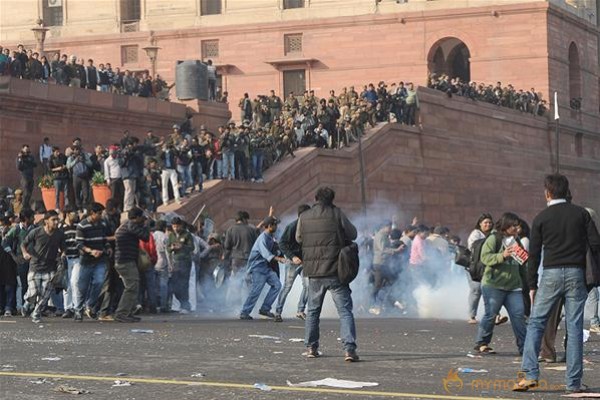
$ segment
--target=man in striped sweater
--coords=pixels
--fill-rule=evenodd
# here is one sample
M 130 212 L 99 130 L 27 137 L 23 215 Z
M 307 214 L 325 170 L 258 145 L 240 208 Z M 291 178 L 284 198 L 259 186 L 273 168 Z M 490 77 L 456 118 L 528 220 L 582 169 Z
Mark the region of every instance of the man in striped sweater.
M 150 233 L 143 210 L 137 207 L 128 210 L 128 220 L 123 223 L 117 230 L 115 234 L 116 249 L 115 252 L 115 268 L 123 282 L 124 290 L 115 313 L 114 320 L 120 322 L 139 322 L 141 318 L 133 316 L 133 311 L 138 302 L 139 284 L 139 275 L 137 262 L 139 255 L 139 240 L 148 241 Z

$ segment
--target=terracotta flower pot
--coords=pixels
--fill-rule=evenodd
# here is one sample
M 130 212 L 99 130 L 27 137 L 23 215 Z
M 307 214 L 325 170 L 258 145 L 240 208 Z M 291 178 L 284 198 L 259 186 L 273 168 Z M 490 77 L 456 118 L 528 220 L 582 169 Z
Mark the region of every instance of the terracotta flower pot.
M 94 201 L 103 205 L 103 206 L 107 206 L 106 205 L 107 200 L 111 198 L 112 194 L 110 188 L 105 184 L 103 185 L 94 185 L 92 188 L 93 195 Z
M 41 188 L 42 198 L 45 207 L 47 211 L 55 209 L 55 200 L 56 188 Z M 59 202 L 60 210 L 64 210 L 65 199 L 64 198 L 64 192 L 60 194 Z

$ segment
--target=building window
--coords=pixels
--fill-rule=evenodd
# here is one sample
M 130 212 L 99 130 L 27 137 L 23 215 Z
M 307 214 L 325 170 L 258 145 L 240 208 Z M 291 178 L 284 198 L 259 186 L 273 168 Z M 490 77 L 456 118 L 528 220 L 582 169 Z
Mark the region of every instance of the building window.
M 45 26 L 63 26 L 63 0 L 42 0 L 43 6 L 43 21 Z
M 306 73 L 304 69 L 298 70 L 291 70 L 283 71 L 284 94 L 286 97 L 293 92 L 295 96 L 302 96 L 306 88 Z
M 121 55 L 122 65 L 129 64 L 133 64 L 138 62 L 138 56 L 139 50 L 138 45 L 128 45 L 124 46 L 121 46 Z
M 305 0 L 283 0 L 283 10 L 287 9 L 304 8 L 305 4 Z
M 139 21 L 141 18 L 141 0 L 121 0 L 121 21 Z
M 581 70 L 579 54 L 578 48 L 576 44 L 572 42 L 569 47 L 568 59 L 569 65 L 569 92 L 571 107 L 572 108 L 577 110 L 581 108 L 582 89 L 581 80 Z
M 577 157 L 582 157 L 583 155 L 583 133 L 579 132 L 575 134 L 575 150 Z
M 218 58 L 219 56 L 219 40 L 203 40 L 201 43 L 201 49 L 202 59 L 204 60 L 214 58 Z
M 302 34 L 289 34 L 284 36 L 284 49 L 285 55 L 292 54 L 302 53 Z
M 202 16 L 209 15 L 217 15 L 222 13 L 222 0 L 200 0 L 201 4 L 201 14 Z

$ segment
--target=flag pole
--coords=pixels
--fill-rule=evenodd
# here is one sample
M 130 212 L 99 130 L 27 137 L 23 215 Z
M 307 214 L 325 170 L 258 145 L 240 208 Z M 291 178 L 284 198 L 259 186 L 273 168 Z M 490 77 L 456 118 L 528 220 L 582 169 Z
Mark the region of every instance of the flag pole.
M 560 147 L 560 124 L 559 115 L 558 96 L 557 92 L 554 92 L 554 106 L 555 114 L 554 112 L 555 126 L 555 141 L 556 143 L 555 148 L 556 154 L 555 158 L 556 162 L 556 174 L 560 173 L 560 155 L 559 151 Z

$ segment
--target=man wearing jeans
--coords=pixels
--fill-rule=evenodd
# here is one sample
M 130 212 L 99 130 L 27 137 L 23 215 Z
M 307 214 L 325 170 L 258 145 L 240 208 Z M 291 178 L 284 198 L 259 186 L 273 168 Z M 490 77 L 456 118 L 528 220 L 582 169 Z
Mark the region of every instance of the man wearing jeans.
M 102 214 L 105 207 L 98 203 L 91 203 L 89 216 L 81 221 L 77 226 L 76 235 L 77 245 L 81 256 L 80 262 L 74 265 L 71 278 L 71 286 L 74 290 L 74 321 L 79 322 L 83 321 L 84 302 L 86 316 L 94 320 L 96 316 L 93 310 L 96 305 L 105 277 L 108 261 L 107 256 L 112 252 L 107 237 L 108 229 L 103 221 Z
M 240 315 L 240 319 L 245 320 L 250 320 L 254 319 L 250 315 L 266 283 L 271 287 L 264 300 L 259 312 L 260 315 L 269 318 L 274 318 L 275 316 L 270 310 L 281 288 L 281 284 L 278 276 L 271 266 L 272 261 L 284 263 L 286 262 L 285 258 L 278 256 L 278 252 L 275 241 L 273 236 L 277 229 L 278 221 L 276 217 L 269 216 L 263 222 L 264 230 L 258 238 L 252 247 L 248 261 L 247 272 L 252 278 L 252 288 L 242 308 Z
M 302 247 L 304 274 L 308 279 L 308 304 L 305 328 L 305 342 L 308 358 L 315 358 L 319 356 L 319 326 L 321 310 L 326 293 L 330 291 L 340 319 L 340 335 L 345 353 L 345 361 L 352 362 L 359 360 L 356 350 L 356 332 L 352 306 L 351 291 L 348 284 L 343 284 L 339 281 L 337 267 L 339 255 L 346 243 L 355 240 L 357 236 L 357 229 L 348 219 L 341 210 L 334 206 L 333 201 L 336 193 L 329 187 L 320 187 L 317 192 L 315 198 L 317 203 L 310 209 L 300 215 L 297 226 L 296 240 Z
M 302 273 L 302 250 L 300 245 L 295 238 L 296 234 L 298 218 L 285 228 L 280 241 L 280 248 L 287 260 L 292 262 L 284 266 L 285 270 L 284 281 L 284 287 L 279 296 L 278 304 L 276 309 L 275 322 L 281 322 L 283 321 L 281 316 L 286 299 L 294 284 L 296 277 Z M 302 291 L 299 299 L 296 317 L 305 320 L 306 316 L 305 309 L 308 297 L 307 290 L 307 280 L 301 276 L 302 286 Z M 303 204 L 298 207 L 298 217 L 305 211 L 309 210 L 310 206 Z
M 527 279 L 533 306 L 528 326 L 521 369 L 526 376 L 514 385 L 513 391 L 524 391 L 537 386 L 540 373 L 538 359 L 542 337 L 552 309 L 557 300 L 562 298 L 565 302 L 566 325 L 568 333 L 566 357 L 567 358 L 566 385 L 566 393 L 577 393 L 586 391 L 586 386 L 582 384 L 583 370 L 583 316 L 587 293 L 585 276 L 586 254 L 589 245 L 594 250 L 600 249 L 600 237 L 590 215 L 584 208 L 568 203 L 569 185 L 567 178 L 562 175 L 556 174 L 545 177 L 545 195 L 548 207 L 536 216 L 532 226 Z M 542 277 L 538 287 L 538 267 L 540 263 L 542 248 L 544 252 Z

